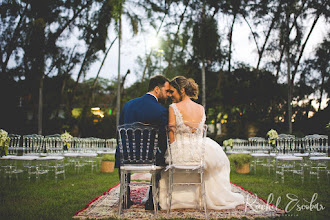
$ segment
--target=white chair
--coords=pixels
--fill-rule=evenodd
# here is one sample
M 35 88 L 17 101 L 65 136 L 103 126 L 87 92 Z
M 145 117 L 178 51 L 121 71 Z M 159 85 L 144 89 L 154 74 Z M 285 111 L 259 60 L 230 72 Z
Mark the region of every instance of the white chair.
M 26 170 L 27 168 L 29 182 L 31 180 L 31 176 L 34 175 L 35 175 L 37 181 L 39 180 L 40 176 L 41 175 L 46 174 L 48 173 L 48 169 L 46 169 L 47 166 L 42 163 L 48 162 L 41 157 L 32 155 L 24 155 L 22 156 L 13 157 L 12 160 L 22 161 L 23 162 L 23 166 Z
M 312 135 L 308 135 L 303 138 L 306 148 L 311 155 L 314 156 L 327 156 L 328 154 L 328 147 L 329 149 L 328 142 L 328 136 L 324 135 L 314 134 Z M 313 155 L 314 154 L 316 155 Z
M 310 180 L 311 178 L 311 176 L 314 175 L 316 176 L 318 181 L 319 181 L 320 177 L 320 172 L 326 172 L 328 178 L 329 173 L 328 168 L 328 162 L 330 161 L 330 157 L 325 157 L 327 156 L 321 157 L 323 156 L 318 156 L 316 157 L 310 157 L 309 160 L 310 164 L 309 169 Z
M 152 177 L 151 184 L 147 185 L 152 185 L 152 189 L 154 208 L 154 214 L 156 218 L 158 215 L 158 192 L 156 184 L 156 174 L 164 168 L 156 165 L 156 154 L 159 148 L 158 144 L 159 134 L 159 128 L 146 124 L 141 123 L 137 123 L 129 124 L 125 124 L 117 127 L 118 137 L 118 142 L 120 154 L 120 169 L 121 173 L 120 180 L 120 194 L 119 207 L 118 211 L 119 217 L 122 213 L 122 209 L 123 201 L 127 206 L 127 189 L 130 185 L 130 184 L 125 177 L 133 172 L 136 173 L 151 173 Z
M 79 154 L 79 158 L 80 158 L 82 163 L 86 164 L 87 166 L 90 165 L 91 167 L 91 169 L 92 173 L 95 167 L 96 169 L 97 165 L 97 153 L 92 153 L 92 152 L 90 153 L 81 153 Z
M 8 155 L 0 158 L 1 172 L 1 173 L 5 179 L 8 176 L 10 182 L 12 178 L 12 175 L 15 175 L 16 177 L 17 180 L 18 178 L 18 174 L 22 174 L 24 171 L 23 169 L 19 168 L 18 168 L 16 159 L 15 161 L 14 158 L 17 157 L 19 156 L 12 155 Z
M 282 180 L 282 183 L 284 183 L 285 179 L 285 173 L 290 172 L 293 174 L 291 175 L 297 174 L 301 176 L 302 184 L 304 181 L 304 166 L 302 166 L 302 163 L 303 157 L 290 156 L 286 155 L 282 155 L 280 156 L 276 156 L 276 179 L 276 181 L 278 177 L 277 176 L 280 175 Z
M 252 153 L 251 155 L 253 158 L 253 162 L 251 164 L 254 168 L 254 173 L 256 174 L 257 167 L 259 164 L 264 167 L 268 167 L 268 171 L 270 175 L 270 168 L 274 166 L 271 162 L 272 160 L 268 159 L 270 158 L 270 156 L 269 154 L 261 153 Z
M 169 172 L 168 198 L 168 208 L 167 213 L 169 217 L 172 205 L 172 195 L 174 187 L 179 186 L 194 185 L 199 188 L 200 198 L 199 204 L 196 205 L 196 207 L 204 208 L 205 218 L 208 219 L 208 213 L 205 196 L 205 177 L 204 179 L 205 163 L 204 156 L 205 150 L 205 146 L 204 142 L 206 135 L 207 129 L 206 125 L 201 128 L 195 128 L 198 126 L 193 126 L 191 133 L 185 133 L 180 136 L 182 138 L 178 138 L 178 134 L 174 136 L 179 139 L 175 140 L 178 148 L 180 148 L 180 144 L 185 145 L 193 145 L 190 152 L 187 152 L 187 157 L 183 158 L 181 162 L 173 160 L 175 153 L 175 149 L 172 149 L 170 144 L 168 150 L 170 160 L 169 164 L 166 168 Z M 190 175 L 195 174 L 199 175 L 199 182 L 181 182 L 177 180 L 176 175 L 180 176 L 180 173 L 187 173 Z
M 250 146 L 249 145 L 249 150 L 253 152 L 263 152 L 268 151 L 268 145 L 269 145 L 266 139 L 262 137 L 250 137 L 248 140 L 248 142 Z
M 69 152 L 62 155 L 66 158 L 67 158 L 68 163 L 65 165 L 71 165 L 73 164 L 76 173 L 80 173 L 81 169 L 83 169 L 86 164 L 81 156 L 82 153 L 76 152 Z
M 8 148 L 8 155 L 18 155 L 19 151 L 23 149 L 20 148 L 20 144 L 21 136 L 16 134 L 10 134 L 8 135 L 10 139 L 10 140 Z
M 58 175 L 62 174 L 64 179 L 65 179 L 65 169 L 64 156 L 58 156 L 54 155 L 56 156 L 51 156 L 41 157 L 48 162 L 48 167 L 49 171 L 54 173 L 55 181 L 57 183 Z
M 44 145 L 44 136 L 35 134 L 31 134 L 33 135 L 24 135 L 23 138 L 23 155 L 35 156 L 39 156 L 40 154 L 45 152 Z

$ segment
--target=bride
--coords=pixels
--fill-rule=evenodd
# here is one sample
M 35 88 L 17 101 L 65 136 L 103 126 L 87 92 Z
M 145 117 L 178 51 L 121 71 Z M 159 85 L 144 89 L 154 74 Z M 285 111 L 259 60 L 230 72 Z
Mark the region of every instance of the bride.
M 194 140 L 196 144 L 192 144 L 191 141 L 184 139 L 185 133 L 193 132 L 197 129 L 204 126 L 206 118 L 204 110 L 204 107 L 192 101 L 191 98 L 198 99 L 198 86 L 193 79 L 187 79 L 181 75 L 173 79 L 170 83 L 170 96 L 173 101 L 169 108 L 169 135 L 171 146 L 172 163 L 177 164 L 181 164 L 188 165 L 193 154 L 190 152 L 198 152 L 198 141 Z M 205 162 L 205 193 L 207 208 L 215 210 L 228 209 L 232 209 L 239 205 L 244 203 L 244 198 L 242 194 L 231 192 L 230 176 L 230 164 L 228 158 L 220 146 L 210 138 L 206 138 L 204 141 L 205 152 L 204 156 Z M 171 209 L 194 208 L 201 208 L 199 190 L 196 185 L 186 185 L 182 186 L 178 185 L 173 188 Z M 162 209 L 167 209 L 167 204 L 168 172 L 162 172 L 159 184 L 159 204 Z M 190 174 L 174 173 L 174 180 L 180 180 L 180 182 L 190 182 L 198 180 L 199 176 L 194 176 Z M 165 158 L 168 164 L 170 161 L 170 155 L 168 153 Z M 203 138 L 201 133 L 200 138 Z

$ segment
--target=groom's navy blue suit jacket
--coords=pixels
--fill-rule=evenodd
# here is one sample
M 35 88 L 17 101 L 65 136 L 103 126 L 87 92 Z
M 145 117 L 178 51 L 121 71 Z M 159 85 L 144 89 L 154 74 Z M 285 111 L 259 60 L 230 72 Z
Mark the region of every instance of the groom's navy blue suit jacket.
M 157 126 L 160 126 L 160 130 L 158 143 L 161 152 L 157 153 L 157 165 L 165 165 L 164 155 L 167 148 L 167 141 L 166 132 L 165 128 L 168 123 L 168 110 L 157 102 L 156 98 L 150 94 L 145 94 L 144 96 L 131 100 L 126 103 L 123 108 L 120 116 L 119 125 L 126 124 L 130 124 L 136 122 L 140 122 Z M 118 168 L 120 164 L 119 159 L 120 155 L 119 151 L 119 147 L 117 145 L 116 154 L 116 163 L 115 167 Z

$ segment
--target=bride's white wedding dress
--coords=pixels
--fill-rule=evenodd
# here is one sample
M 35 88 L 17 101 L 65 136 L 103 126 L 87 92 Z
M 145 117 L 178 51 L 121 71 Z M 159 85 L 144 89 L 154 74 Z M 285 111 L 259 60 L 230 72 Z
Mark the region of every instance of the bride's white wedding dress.
M 231 192 L 230 175 L 230 164 L 228 158 L 218 143 L 209 138 L 204 139 L 205 152 L 204 156 L 205 160 L 205 182 L 206 200 L 207 208 L 215 210 L 228 209 L 232 209 L 239 205 L 244 203 L 244 198 L 242 194 Z M 192 132 L 190 127 L 184 122 L 181 114 L 175 103 L 169 106 L 172 107 L 176 118 L 175 135 L 175 141 L 171 144 L 172 160 L 174 164 L 180 164 L 189 165 L 189 161 L 193 160 L 202 149 L 201 144 L 202 134 L 193 134 L 200 136 L 196 139 L 192 140 L 188 132 Z M 202 207 L 200 203 L 199 186 L 193 185 L 187 185 L 181 186 L 177 185 L 173 188 L 171 209 L 190 208 L 198 208 Z M 163 172 L 159 184 L 159 204 L 162 209 L 167 209 L 168 172 Z M 197 173 L 196 176 L 190 174 L 174 173 L 174 181 L 186 182 L 198 180 L 199 176 Z M 202 120 L 198 126 L 203 127 L 206 118 L 204 112 Z M 168 163 L 170 159 L 168 154 L 166 157 Z

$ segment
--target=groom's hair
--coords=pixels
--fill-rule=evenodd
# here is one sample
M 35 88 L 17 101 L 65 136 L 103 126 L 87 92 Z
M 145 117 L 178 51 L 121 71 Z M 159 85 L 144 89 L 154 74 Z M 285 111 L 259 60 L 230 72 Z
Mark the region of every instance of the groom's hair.
M 165 77 L 161 75 L 156 75 L 152 77 L 149 82 L 148 92 L 153 91 L 156 86 L 157 88 L 157 86 L 161 88 L 162 87 L 163 87 L 166 82 L 169 82 L 169 80 Z

